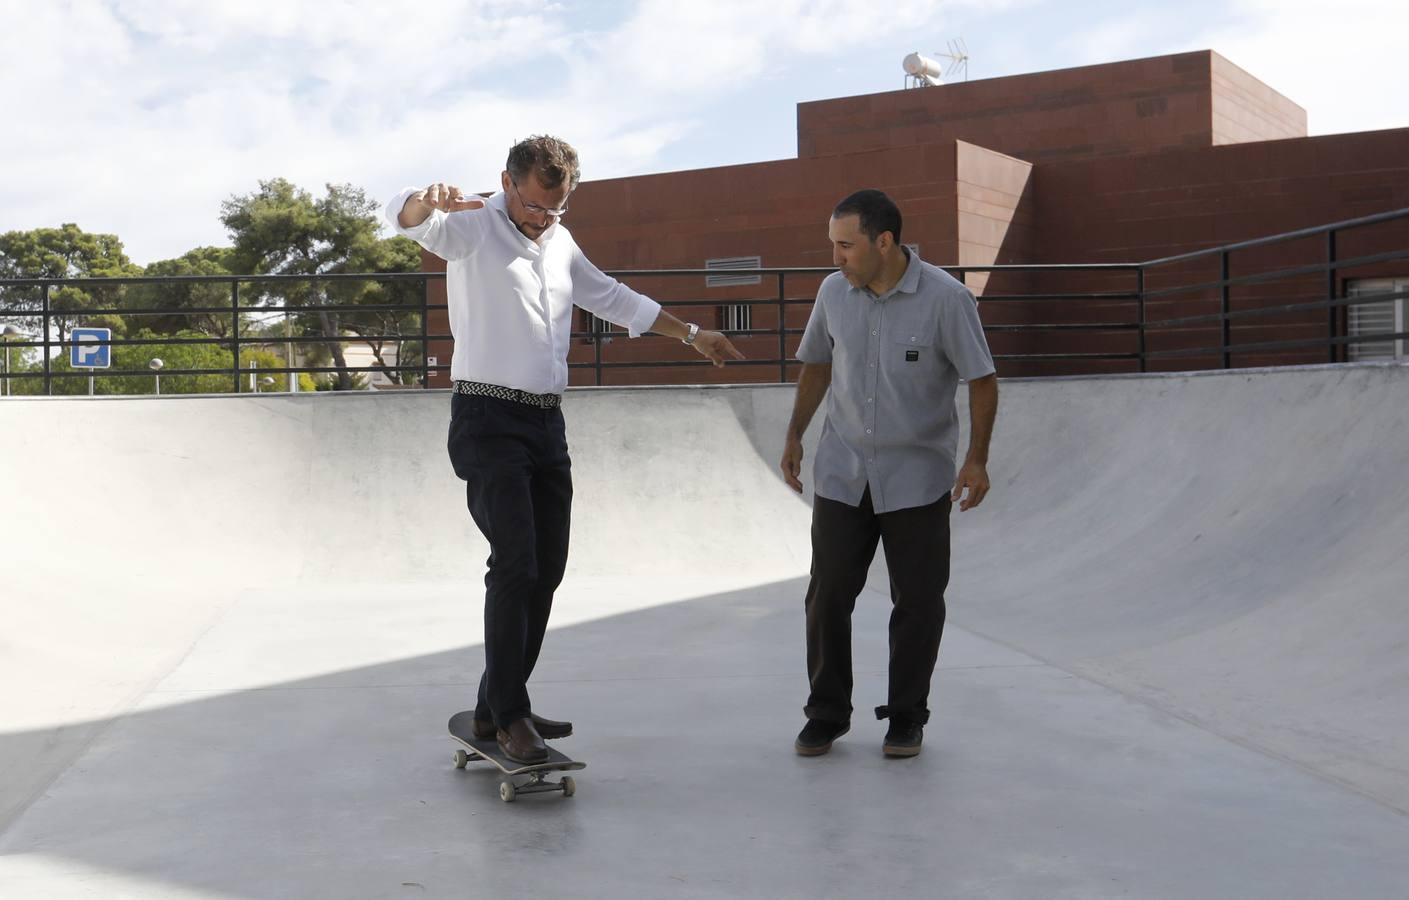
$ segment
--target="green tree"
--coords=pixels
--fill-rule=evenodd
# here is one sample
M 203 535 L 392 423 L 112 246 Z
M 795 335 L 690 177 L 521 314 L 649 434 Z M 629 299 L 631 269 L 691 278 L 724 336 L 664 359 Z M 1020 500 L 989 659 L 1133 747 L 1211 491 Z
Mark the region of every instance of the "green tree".
M 409 384 L 416 376 L 414 367 L 420 365 L 424 349 L 420 340 L 421 320 L 420 304 L 425 288 L 423 281 L 401 280 L 394 282 L 351 282 L 333 285 L 330 294 L 341 302 L 366 306 L 394 306 L 398 308 L 353 313 L 344 317 L 343 331 L 359 336 L 370 349 L 386 377 L 396 384 Z M 420 270 L 421 251 L 416 242 L 398 236 L 376 241 L 355 261 L 362 271 L 383 273 L 392 272 L 415 272 Z M 386 351 L 390 345 L 395 345 L 397 368 L 390 368 Z
M 282 178 L 260 182 L 259 191 L 230 198 L 222 205 L 221 221 L 231 233 L 234 245 L 230 265 L 240 274 L 281 274 L 311 276 L 346 273 L 416 271 L 420 259 L 404 239 L 379 239 L 378 204 L 353 185 L 326 185 L 327 195 L 318 198 Z M 276 299 L 288 307 L 403 304 L 408 309 L 391 314 L 367 312 L 336 313 L 313 309 L 296 316 L 298 333 L 323 337 L 319 345 L 337 369 L 336 382 L 339 391 L 356 388 L 342 348 L 345 335 L 415 334 L 418 330 L 417 287 L 357 280 L 344 282 L 305 281 L 261 287 L 260 302 L 271 305 Z M 385 341 L 366 340 L 380 360 Z
M 58 228 L 44 228 L 0 234 L 0 278 L 46 278 L 51 279 L 121 277 L 141 274 L 141 268 L 130 261 L 117 235 L 87 233 L 71 222 Z M 126 333 L 129 325 L 119 316 L 85 316 L 83 310 L 120 307 L 125 287 L 113 285 L 67 285 L 50 290 L 50 309 L 61 314 L 51 318 L 51 326 L 61 342 L 78 323 L 114 329 L 115 337 Z M 7 288 L 0 291 L 0 315 L 20 319 L 32 333 L 41 333 L 39 312 L 42 306 L 42 288 Z
M 115 371 L 145 371 L 154 357 L 162 359 L 161 394 L 233 393 L 232 355 L 228 347 L 211 344 L 136 344 L 113 348 L 111 369 Z M 105 376 L 98 370 L 93 391 L 99 395 L 134 395 L 155 393 L 157 373 L 125 376 Z M 88 393 L 87 370 L 71 368 L 67 354 L 52 359 L 52 393 L 56 395 L 84 395 Z M 260 379 L 262 370 L 286 367 L 283 359 L 272 351 L 247 346 L 240 353 L 240 379 L 248 379 L 251 362 L 255 364 L 254 374 Z M 166 334 L 144 329 L 129 336 L 133 340 L 175 338 L 208 338 L 206 334 L 190 330 Z M 42 381 L 34 378 L 15 382 L 15 393 L 42 393 Z M 274 384 L 259 387 L 263 391 L 285 391 L 288 387 L 288 375 L 271 375 Z M 301 390 L 310 392 L 318 389 L 315 379 L 302 373 L 299 384 Z M 182 375 L 163 374 L 179 370 L 200 370 L 209 374 Z M 25 366 L 26 371 L 41 371 L 41 365 L 32 363 Z
M 226 309 L 230 308 L 231 286 L 229 282 L 167 282 L 154 284 L 135 284 L 128 288 L 126 298 L 128 307 L 163 310 L 160 314 L 141 317 L 142 326 L 154 332 L 168 334 L 186 330 L 192 330 L 219 337 L 228 337 L 231 330 L 231 317 L 228 312 L 208 313 L 182 312 L 195 309 Z M 200 247 L 189 251 L 179 258 L 155 261 L 147 266 L 143 274 L 152 277 L 198 276 L 225 276 L 233 274 L 231 266 L 232 248 Z

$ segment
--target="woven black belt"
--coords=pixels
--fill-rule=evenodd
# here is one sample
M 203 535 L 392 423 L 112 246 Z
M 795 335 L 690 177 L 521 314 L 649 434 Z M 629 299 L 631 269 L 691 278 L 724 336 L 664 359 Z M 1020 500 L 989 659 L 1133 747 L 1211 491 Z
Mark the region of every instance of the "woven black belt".
M 516 389 L 490 384 L 459 380 L 455 380 L 452 387 L 456 393 L 475 396 L 487 396 L 544 409 L 555 409 L 561 406 L 561 394 L 535 394 Z

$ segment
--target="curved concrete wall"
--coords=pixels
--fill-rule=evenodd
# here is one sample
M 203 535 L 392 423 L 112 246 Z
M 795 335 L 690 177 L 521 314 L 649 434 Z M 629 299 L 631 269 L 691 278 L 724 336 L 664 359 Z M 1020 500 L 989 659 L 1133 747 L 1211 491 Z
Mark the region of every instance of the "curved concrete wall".
M 1409 811 L 1409 367 L 1372 366 L 1005 382 L 992 462 L 993 492 L 983 508 L 956 516 L 951 622 Z M 365 595 L 383 584 L 476 594 L 487 550 L 464 512 L 463 493 L 443 454 L 449 402 L 444 393 L 73 400 L 17 399 L 0 403 L 0 458 L 6 481 L 0 524 L 4 560 L 0 677 L 8 730 L 44 736 L 6 745 L 5 770 L 27 773 L 0 798 L 12 814 L 86 745 L 83 723 L 123 711 L 176 665 L 214 622 L 256 592 L 285 588 L 295 605 L 302 593 Z M 562 622 L 806 575 L 809 508 L 774 475 L 792 387 L 574 390 L 566 403 L 577 490 L 573 552 Z M 880 562 L 871 589 L 886 589 Z

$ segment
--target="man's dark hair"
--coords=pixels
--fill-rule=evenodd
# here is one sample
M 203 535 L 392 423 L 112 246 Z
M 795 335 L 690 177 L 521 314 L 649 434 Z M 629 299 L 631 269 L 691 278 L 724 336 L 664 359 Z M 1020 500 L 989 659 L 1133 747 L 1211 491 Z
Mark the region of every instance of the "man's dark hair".
M 530 172 L 534 173 L 542 187 L 551 190 L 559 188 L 566 181 L 571 189 L 575 189 L 580 179 L 580 167 L 577 153 L 573 147 L 559 138 L 539 135 L 527 138 L 514 145 L 509 152 L 506 168 L 515 184 L 521 183 Z
M 832 217 L 839 218 L 851 215 L 858 215 L 860 230 L 874 243 L 883 232 L 890 232 L 894 241 L 898 245 L 901 239 L 902 217 L 897 205 L 882 191 L 873 189 L 864 189 L 849 195 L 835 207 Z

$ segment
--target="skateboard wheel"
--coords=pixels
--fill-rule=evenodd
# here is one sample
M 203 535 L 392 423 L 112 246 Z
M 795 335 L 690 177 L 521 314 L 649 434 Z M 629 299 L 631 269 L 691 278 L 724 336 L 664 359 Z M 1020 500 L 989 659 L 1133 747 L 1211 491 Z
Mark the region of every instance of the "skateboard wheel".
M 469 759 L 468 754 L 463 750 L 456 750 L 454 758 L 455 769 L 464 769 L 466 766 Z
M 575 780 L 570 776 L 564 776 L 562 780 L 562 790 L 565 797 L 572 797 L 575 793 Z
M 515 801 L 516 791 L 512 782 L 505 780 L 500 783 L 500 797 L 506 803 Z

